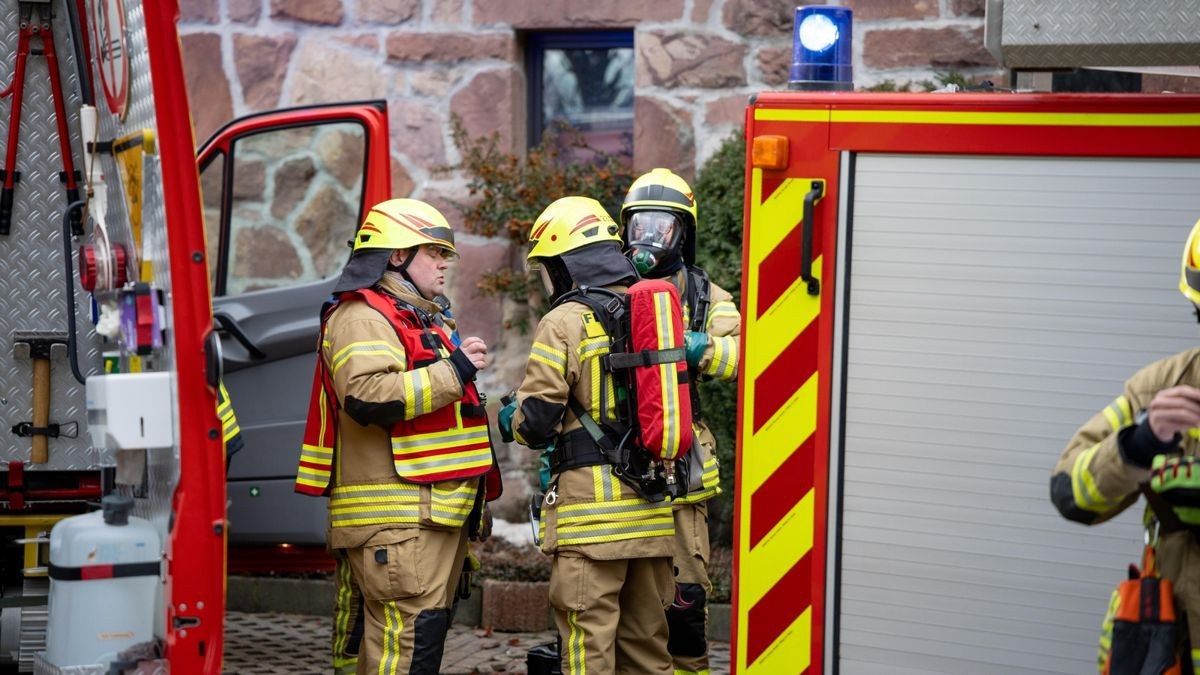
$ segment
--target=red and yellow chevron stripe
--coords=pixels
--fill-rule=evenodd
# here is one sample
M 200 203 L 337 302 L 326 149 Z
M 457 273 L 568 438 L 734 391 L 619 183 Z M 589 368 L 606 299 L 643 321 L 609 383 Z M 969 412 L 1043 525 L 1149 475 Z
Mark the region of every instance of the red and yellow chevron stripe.
M 735 592 L 736 620 L 735 672 L 748 674 L 818 672 L 823 648 L 824 528 L 816 520 L 824 520 L 824 498 L 818 500 L 816 468 L 826 463 L 818 458 L 819 423 L 820 359 L 818 348 L 821 310 L 821 297 L 808 295 L 799 277 L 803 200 L 812 178 L 785 178 L 775 186 L 765 184 L 763 170 L 752 170 L 748 246 L 745 256 L 743 340 L 753 340 L 754 348 L 744 353 L 737 496 L 738 509 Z M 819 253 L 823 237 L 819 217 L 814 236 L 814 254 Z M 823 257 L 814 255 L 813 274 L 822 279 Z

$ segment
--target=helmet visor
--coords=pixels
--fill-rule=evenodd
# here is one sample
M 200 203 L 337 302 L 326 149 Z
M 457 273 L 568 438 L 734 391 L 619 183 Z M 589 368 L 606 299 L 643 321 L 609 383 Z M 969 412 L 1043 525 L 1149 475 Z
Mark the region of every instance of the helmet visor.
M 678 243 L 684 228 L 683 218 L 678 214 L 667 211 L 639 211 L 631 214 L 626 225 L 626 240 L 629 247 L 654 248 L 665 252 L 673 250 Z

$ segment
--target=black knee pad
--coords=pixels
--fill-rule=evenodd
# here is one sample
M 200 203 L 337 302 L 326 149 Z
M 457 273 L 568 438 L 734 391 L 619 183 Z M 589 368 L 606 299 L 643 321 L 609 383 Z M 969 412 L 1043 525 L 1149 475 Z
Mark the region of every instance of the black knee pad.
M 669 628 L 668 650 L 673 656 L 698 657 L 707 654 L 706 623 L 706 589 L 699 584 L 677 583 L 675 587 L 675 599 L 666 611 Z
M 412 663 L 410 670 L 410 675 L 437 675 L 440 670 L 446 636 L 450 625 L 450 611 L 446 609 L 425 609 L 418 614 L 414 622 L 414 647 Z
M 348 656 L 358 656 L 364 631 L 365 619 L 365 611 L 364 604 L 360 597 L 354 621 L 347 637 L 344 653 Z

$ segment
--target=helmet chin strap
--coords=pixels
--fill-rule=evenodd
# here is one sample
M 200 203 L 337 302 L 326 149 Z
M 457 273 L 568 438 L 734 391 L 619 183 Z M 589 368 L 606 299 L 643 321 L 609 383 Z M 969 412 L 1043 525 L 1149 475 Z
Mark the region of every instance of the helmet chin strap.
M 398 265 L 394 265 L 389 258 L 387 267 L 387 271 L 396 272 L 407 282 L 415 288 L 417 287 L 415 283 L 407 272 L 409 266 L 415 258 L 418 251 L 418 247 L 413 247 L 408 250 L 408 255 L 402 264 Z

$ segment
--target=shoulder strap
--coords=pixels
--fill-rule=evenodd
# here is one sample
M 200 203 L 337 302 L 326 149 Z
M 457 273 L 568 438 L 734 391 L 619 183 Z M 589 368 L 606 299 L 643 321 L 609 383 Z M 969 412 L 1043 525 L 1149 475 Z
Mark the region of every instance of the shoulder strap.
M 576 302 L 584 305 L 591 309 L 601 323 L 610 338 L 617 340 L 620 333 L 620 322 L 625 315 L 624 295 L 603 287 L 596 287 L 584 286 L 570 291 L 561 296 L 553 303 L 552 308 L 568 302 Z
M 686 269 L 688 286 L 686 299 L 688 306 L 690 320 L 688 329 L 697 332 L 704 332 L 707 319 L 708 310 L 711 303 L 710 281 L 708 275 L 703 269 L 689 265 Z

